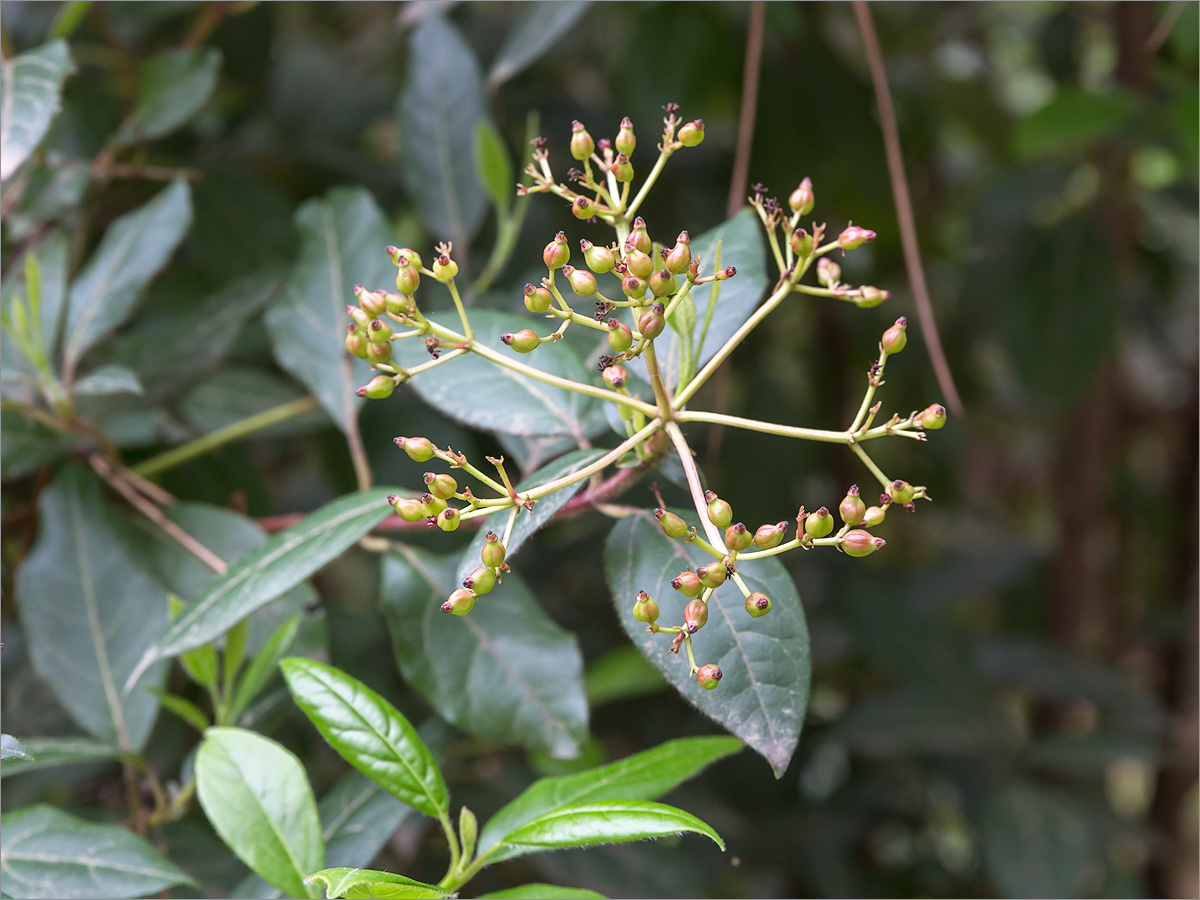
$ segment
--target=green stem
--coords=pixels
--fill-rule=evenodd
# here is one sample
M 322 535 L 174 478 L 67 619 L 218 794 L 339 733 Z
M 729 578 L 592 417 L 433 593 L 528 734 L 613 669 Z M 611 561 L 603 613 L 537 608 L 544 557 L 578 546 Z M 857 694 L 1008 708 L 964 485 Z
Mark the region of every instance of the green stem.
M 852 434 L 861 427 L 869 410 L 876 391 L 882 380 L 888 354 L 881 349 L 876 371 L 872 375 L 869 381 L 867 390 L 859 409 L 848 431 Z
M 675 421 L 666 423 L 666 431 L 674 443 L 684 469 L 695 508 L 710 543 L 721 550 L 723 555 L 725 551 L 725 545 L 719 532 L 709 519 L 707 513 L 707 505 L 704 499 L 704 492 L 699 479 L 699 474 L 690 449 L 682 432 Z
M 857 443 L 849 444 L 851 450 L 857 455 L 877 479 L 880 483 L 885 491 L 890 487 L 891 482 L 886 476 L 866 453 Z
M 699 422 L 715 424 L 786 437 L 823 442 L 848 444 L 852 443 L 851 433 L 846 431 L 833 431 L 782 425 L 723 414 L 698 411 L 685 411 L 676 414 L 675 419 L 680 422 Z
M 632 221 L 638 209 L 661 173 L 667 161 L 674 151 L 663 149 L 660 154 L 654 166 L 643 183 L 639 191 L 625 211 L 624 218 L 627 223 Z
M 452 278 L 447 284 L 462 324 L 466 338 L 469 340 L 474 340 L 474 332 L 470 325 L 464 305 L 454 280 Z
M 447 814 L 443 813 L 438 818 L 448 841 L 451 859 L 447 872 L 440 884 L 444 886 L 453 879 L 462 875 L 459 871 L 461 859 L 461 853 L 456 832 Z
M 643 428 L 593 463 L 576 472 L 540 486 L 524 494 L 530 499 L 535 500 L 592 476 L 618 460 L 627 452 L 647 439 L 662 426 L 661 420 L 655 418 Z
M 723 559 L 725 554 L 715 548 L 697 534 L 692 534 L 690 537 L 685 539 L 685 542 L 693 543 L 717 559 Z
M 660 368 L 659 367 L 653 342 L 646 344 L 645 353 L 645 361 L 650 378 L 651 385 L 657 402 L 661 419 L 665 422 L 671 421 L 674 415 L 671 400 L 666 391 Z
M 306 396 L 250 416 L 144 461 L 131 469 L 145 478 L 170 469 L 207 453 L 224 445 L 313 410 L 319 405 L 315 397 Z

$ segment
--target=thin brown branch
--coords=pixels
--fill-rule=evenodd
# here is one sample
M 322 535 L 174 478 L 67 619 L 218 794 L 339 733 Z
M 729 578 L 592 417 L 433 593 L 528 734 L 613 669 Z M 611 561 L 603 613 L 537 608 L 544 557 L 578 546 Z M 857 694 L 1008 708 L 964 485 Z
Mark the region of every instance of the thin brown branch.
M 909 280 L 912 288 L 920 327 L 939 386 L 952 413 L 961 414 L 963 407 L 945 356 L 937 329 L 921 259 L 915 222 L 896 120 L 881 49 L 868 5 L 864 0 L 853 0 L 853 7 L 862 37 L 877 103 L 887 162 Z
M 206 5 L 185 36 L 180 45 L 180 49 L 193 49 L 201 45 L 226 16 L 230 10 L 232 3 L 227 0 L 217 0 Z
M 1151 56 L 1157 53 L 1165 43 L 1174 27 L 1180 18 L 1186 6 L 1186 0 L 1173 0 L 1153 30 L 1147 38 L 1144 45 L 1146 53 Z
M 745 202 L 754 132 L 761 67 L 766 0 L 755 0 L 751 4 L 745 56 L 737 142 L 727 208 L 727 218 L 732 218 Z

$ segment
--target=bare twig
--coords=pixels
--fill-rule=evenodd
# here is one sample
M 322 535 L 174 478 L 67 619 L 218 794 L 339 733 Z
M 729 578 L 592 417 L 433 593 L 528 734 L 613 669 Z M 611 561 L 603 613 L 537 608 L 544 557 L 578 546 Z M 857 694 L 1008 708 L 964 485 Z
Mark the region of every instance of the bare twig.
M 957 414 L 961 414 L 963 407 L 947 362 L 937 330 L 920 255 L 914 216 L 904 165 L 897 125 L 881 49 L 867 3 L 863 0 L 853 0 L 853 6 L 863 40 L 877 102 L 887 161 L 907 270 L 915 301 L 918 319 L 933 369 L 947 406 Z
M 1186 0 L 1173 0 L 1145 42 L 1144 47 L 1147 54 L 1152 56 L 1164 45 L 1174 27 L 1181 16 L 1186 6 Z

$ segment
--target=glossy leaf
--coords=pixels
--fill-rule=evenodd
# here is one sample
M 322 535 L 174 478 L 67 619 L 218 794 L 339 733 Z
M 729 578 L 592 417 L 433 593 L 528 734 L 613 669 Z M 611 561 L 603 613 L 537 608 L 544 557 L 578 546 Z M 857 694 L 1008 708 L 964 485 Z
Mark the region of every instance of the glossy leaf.
M 39 500 L 40 535 L 18 571 L 18 608 L 28 641 L 33 665 L 74 719 L 90 733 L 125 750 L 140 750 L 147 737 L 159 705 L 142 687 L 161 687 L 165 674 L 165 665 L 134 673 L 135 664 L 167 622 L 165 590 L 147 574 L 113 533 L 117 526 L 107 509 L 98 480 L 76 467 L 63 468 Z M 138 685 L 132 690 L 121 692 L 126 683 Z
M 477 59 L 456 27 L 436 11 L 424 16 L 409 37 L 409 55 L 403 88 L 398 101 L 401 171 L 406 189 L 432 234 L 465 249 L 481 223 L 486 210 L 487 196 L 477 174 L 473 150 L 477 123 L 487 119 L 481 71 Z
M 542 883 L 531 883 L 499 891 L 479 895 L 479 900 L 605 900 L 605 895 L 589 890 Z
M 8 179 L 39 145 L 59 108 L 62 84 L 73 67 L 66 41 L 56 40 L 5 61 L 0 71 L 0 179 Z
M 25 748 L 32 757 L 25 759 L 12 759 L 0 772 L 0 777 L 6 777 L 53 766 L 102 761 L 117 757 L 120 751 L 112 746 L 85 738 L 28 738 L 23 741 Z
M 669 581 L 682 570 L 707 563 L 712 559 L 697 548 L 665 537 L 650 513 L 639 512 L 620 521 L 609 536 L 605 551 L 606 571 L 620 620 L 631 640 L 690 703 L 703 711 L 767 759 L 778 778 L 782 776 L 796 748 L 807 704 L 810 672 L 808 632 L 796 588 L 783 566 L 774 557 L 738 563 L 739 572 L 751 590 L 764 591 L 773 602 L 771 614 L 755 620 L 744 611 L 743 598 L 735 584 L 728 582 L 711 595 L 708 624 L 692 639 L 698 664 L 718 664 L 724 676 L 718 688 L 709 692 L 688 679 L 688 669 L 669 653 L 669 638 L 650 634 L 632 616 L 633 600 L 640 589 L 656 598 L 662 612 L 661 623 L 680 623 L 686 599 L 672 589 Z M 694 523 L 695 513 L 684 517 Z
M 676 739 L 613 763 L 571 775 L 540 779 L 495 814 L 484 826 L 479 841 L 480 851 L 484 852 L 506 840 L 506 835 L 547 812 L 564 807 L 613 800 L 653 800 L 663 795 L 719 759 L 739 752 L 744 746 L 740 740 L 731 737 L 715 736 Z M 493 859 L 503 859 L 513 854 L 502 848 Z
M 315 801 L 304 770 L 298 759 L 282 746 L 253 732 L 232 728 L 209 728 L 196 755 L 195 767 L 197 796 L 210 822 L 222 839 L 244 863 L 265 880 L 295 897 L 307 897 L 303 878 L 324 866 L 324 844 Z
M 32 760 L 35 758 L 22 743 L 13 736 L 6 734 L 0 734 L 0 760 L 8 760 L 12 759 L 23 760 Z
M 473 427 L 510 434 L 531 436 L 554 435 L 583 436 L 586 432 L 585 417 L 596 400 L 536 381 L 473 354 L 466 354 L 433 371 L 415 376 L 410 385 L 424 401 L 439 411 Z M 550 374 L 588 383 L 599 384 L 594 373 L 590 373 L 577 352 L 565 341 L 542 345 L 533 353 L 519 354 L 504 345 L 500 335 L 530 327 L 530 318 L 479 309 L 471 310 L 470 319 L 478 341 L 499 353 Z M 404 341 L 393 344 L 393 352 L 403 365 L 414 365 L 428 360 L 428 354 L 419 342 Z
M 453 896 L 438 887 L 410 879 L 401 875 L 375 870 L 356 868 L 330 868 L 316 873 L 306 879 L 305 883 L 324 890 L 326 898 L 370 898 L 374 900 L 439 900 Z
M 140 395 L 144 393 L 143 387 L 135 372 L 125 367 L 117 365 L 104 365 L 90 371 L 76 382 L 72 390 L 75 395 L 89 395 L 98 396 L 121 393 Z
M 545 525 L 570 499 L 588 484 L 586 478 L 575 484 L 539 499 L 531 512 L 523 511 L 519 514 L 506 547 L 506 561 L 510 562 L 521 545 Z M 577 471 L 603 456 L 605 450 L 590 449 L 571 452 L 551 462 L 517 484 L 516 491 L 522 493 Z M 456 582 L 460 582 L 481 563 L 480 553 L 486 541 L 486 534 L 490 528 L 501 534 L 507 512 L 493 515 L 490 525 L 478 530 L 471 543 L 463 553 L 456 576 Z
M 246 616 L 293 588 L 351 546 L 391 512 L 385 499 L 390 489 L 379 488 L 346 495 L 312 513 L 299 523 L 275 535 L 253 551 L 244 555 L 221 576 L 212 580 L 207 587 L 161 635 L 137 663 L 139 671 L 156 659 L 177 654 L 215 639 Z
M 212 47 L 199 47 L 194 49 L 178 49 L 165 51 L 148 59 L 142 67 L 137 101 L 133 111 L 115 137 L 118 142 L 128 144 L 140 140 L 156 139 L 172 132 L 190 120 L 206 103 L 216 86 L 222 58 L 219 50 Z
M 161 191 L 152 201 L 114 221 L 72 285 L 69 295 L 63 348 L 64 372 L 73 372 L 84 353 L 126 320 L 146 285 L 168 262 L 190 225 L 192 213 L 190 194 L 186 182 L 177 179 Z
M 390 288 L 395 275 L 384 249 L 390 243 L 388 222 L 369 193 L 359 188 L 339 188 L 329 191 L 324 198 L 307 201 L 297 212 L 294 220 L 299 237 L 298 257 L 286 280 L 282 295 L 265 317 L 273 352 L 280 366 L 309 388 L 344 433 L 349 430 L 361 403 L 354 391 L 369 380 L 371 371 L 365 362 L 349 356 L 344 348 L 348 321 L 346 306 L 354 303 L 354 287 L 359 282 L 370 288 Z
M 412 725 L 392 704 L 362 683 L 334 667 L 300 657 L 292 657 L 280 664 L 294 700 L 335 750 L 356 768 L 406 804 L 434 818 L 443 818 L 449 810 L 449 796 L 439 767 Z
M 493 203 L 501 214 L 507 213 L 514 195 L 515 178 L 511 160 L 502 138 L 496 128 L 489 120 L 481 119 L 476 123 L 474 141 L 475 160 L 479 179 Z
M 526 2 L 519 18 L 510 31 L 488 74 L 488 88 L 493 91 L 529 66 L 563 38 L 582 16 L 591 4 L 586 0 L 561 0 L 561 2 Z
M 0 867 L 5 893 L 13 897 L 74 899 L 138 897 L 157 893 L 173 886 L 191 882 L 188 876 L 144 839 L 118 825 L 92 823 L 45 805 L 36 805 L 5 814 L 0 820 Z
M 667 805 L 653 802 L 620 800 L 579 804 L 560 808 L 543 814 L 506 835 L 501 846 L 523 853 L 633 841 L 689 832 L 708 836 L 724 851 L 724 842 L 711 827 L 691 814 Z
M 577 756 L 586 737 L 587 709 L 582 680 L 582 660 L 575 638 L 548 619 L 517 573 L 510 573 L 463 618 L 446 615 L 438 607 L 457 585 L 458 556 L 440 557 L 404 546 L 383 559 L 381 602 L 392 635 L 396 658 L 407 681 L 424 696 L 444 719 L 479 736 L 531 747 L 559 758 Z

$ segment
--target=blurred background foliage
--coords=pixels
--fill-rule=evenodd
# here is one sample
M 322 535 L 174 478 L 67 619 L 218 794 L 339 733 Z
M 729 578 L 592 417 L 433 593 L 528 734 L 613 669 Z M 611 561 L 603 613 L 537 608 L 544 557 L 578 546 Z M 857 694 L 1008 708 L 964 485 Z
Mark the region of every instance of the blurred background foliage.
M 613 896 L 1197 896 L 1197 122 L 1198 32 L 1196 3 L 875 4 L 939 329 L 967 411 L 922 447 L 899 441 L 879 448 L 880 465 L 928 486 L 935 501 L 880 528 L 889 548 L 866 563 L 827 553 L 787 555 L 812 631 L 813 688 L 800 750 L 780 781 L 750 752 L 723 762 L 668 798 L 715 825 L 732 849 L 722 856 L 696 841 L 542 855 L 488 870 L 478 889 L 542 879 L 586 886 Z M 237 280 L 287 270 L 299 245 L 292 215 L 337 185 L 366 187 L 388 216 L 395 243 L 424 249 L 450 235 L 421 194 L 420 148 L 404 132 L 414 104 L 457 104 L 455 84 L 430 80 L 411 37 L 432 16 L 444 17 L 478 59 L 489 114 L 516 158 L 533 112 L 561 170 L 572 118 L 603 136 L 629 114 L 648 145 L 667 101 L 707 123 L 704 146 L 676 156 L 643 211 L 655 236 L 703 232 L 725 218 L 741 103 L 749 3 L 108 3 L 79 6 L 5 1 L 1 7 L 5 59 L 66 32 L 77 71 L 66 81 L 62 108 L 35 159 L 3 183 L 3 280 L 18 280 L 24 252 L 60 228 L 72 270 L 93 250 L 108 224 L 160 191 L 162 175 L 181 169 L 190 180 L 194 216 L 177 254 L 146 291 L 133 322 L 99 356 L 142 352 L 160 375 L 140 397 L 104 395 L 93 412 L 132 461 L 307 392 L 272 360 L 261 300 L 233 291 L 236 341 L 206 350 L 200 324 L 223 306 L 201 306 Z M 847 280 L 891 289 L 890 303 L 866 312 L 809 299 L 784 305 L 734 356 L 724 385 L 697 398 L 745 416 L 830 428 L 852 417 L 879 334 L 897 315 L 913 315 L 867 62 L 849 3 L 769 3 L 749 177 L 782 198 L 806 174 L 816 186 L 818 220 L 838 229 L 850 217 L 880 237 L 843 261 Z M 520 567 L 549 616 L 578 636 L 589 671 L 592 734 L 582 762 L 554 761 L 458 734 L 445 760 L 457 797 L 484 816 L 536 775 L 626 755 L 674 736 L 714 730 L 632 653 L 613 614 L 602 571 L 603 516 L 591 513 L 551 526 L 526 550 Z M 355 486 L 342 433 L 314 412 L 162 474 L 172 493 L 265 517 L 311 509 Z M 844 449 L 742 433 L 695 433 L 705 475 L 748 524 L 787 518 L 798 505 L 832 505 L 863 473 Z M 428 709 L 400 678 L 378 601 L 378 556 L 354 549 L 314 578 L 303 645 L 382 691 L 418 720 Z M 21 421 L 4 414 L 3 730 L 25 736 L 76 731 L 31 669 L 13 604 L 13 569 L 30 547 L 47 470 L 26 453 Z M 389 438 L 418 433 L 477 455 L 500 447 L 432 412 L 407 390 L 364 409 L 360 424 L 376 483 L 415 485 L 416 472 Z M 122 798 L 115 766 L 96 763 L 5 779 L 4 810 L 44 799 L 93 818 L 120 818 Z M 196 814 L 167 828 L 161 839 L 211 896 L 224 896 L 246 873 Z M 513 260 L 479 304 L 515 311 L 543 243 L 573 220 L 548 196 L 532 202 Z M 299 752 L 319 793 L 341 773 L 337 758 L 278 696 L 255 726 Z M 904 413 L 940 399 L 922 340 L 912 327 L 908 351 L 890 367 L 885 404 Z M 376 865 L 436 881 L 441 851 L 410 821 L 385 846 Z M 468 171 L 460 240 L 474 272 L 483 267 L 496 232 L 495 216 Z M 160 715 L 146 754 L 164 778 L 176 778 L 195 731 Z M 182 88 L 158 54 L 182 47 L 196 51 Z M 194 333 L 202 359 L 172 378 L 173 357 Z M 193 94 L 199 105 L 180 123 L 169 119 Z M 650 505 L 643 481 L 624 500 Z M 444 550 L 445 537 L 411 539 Z

